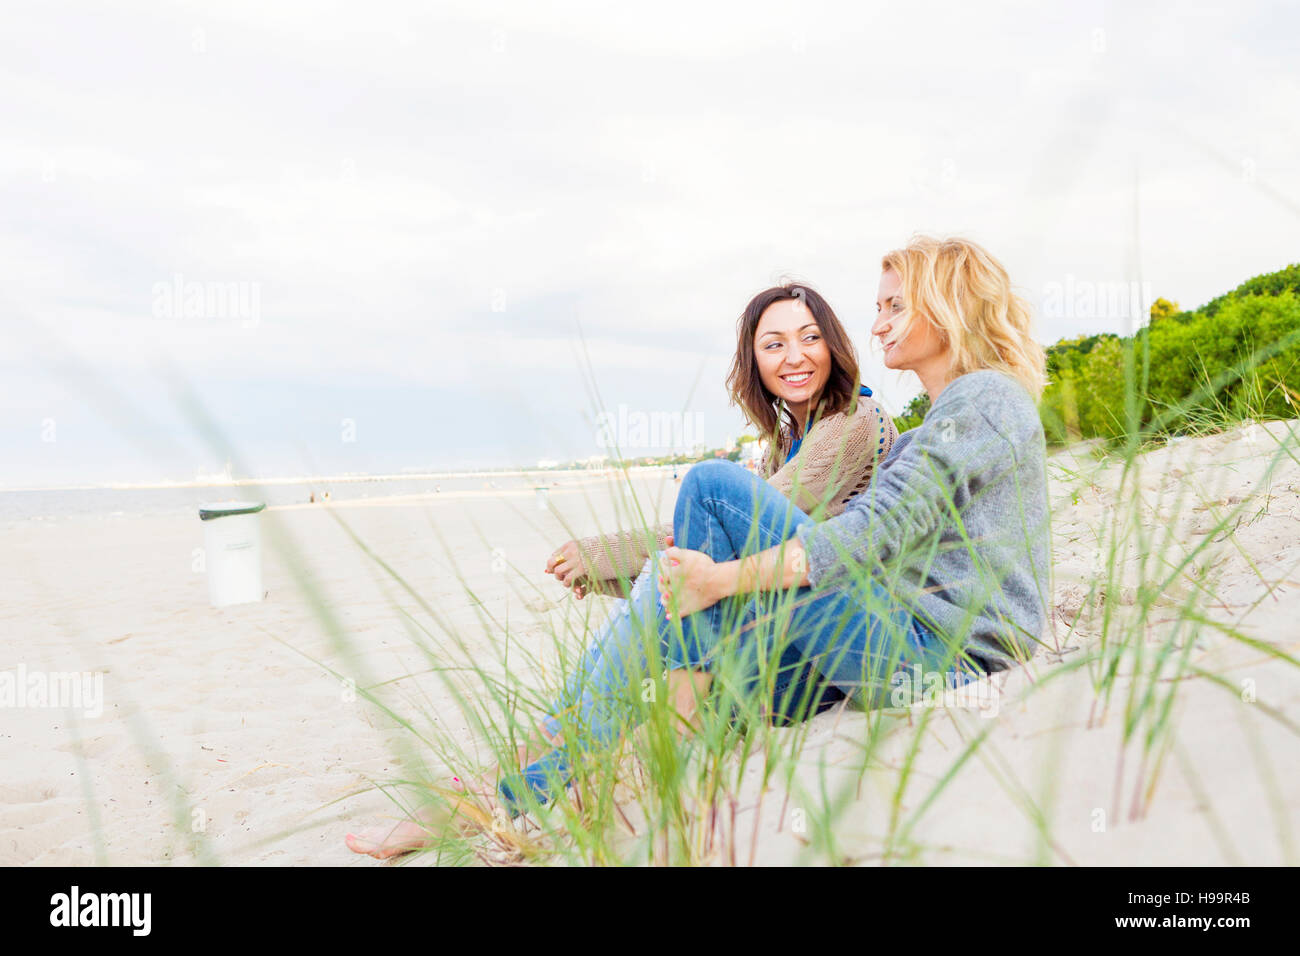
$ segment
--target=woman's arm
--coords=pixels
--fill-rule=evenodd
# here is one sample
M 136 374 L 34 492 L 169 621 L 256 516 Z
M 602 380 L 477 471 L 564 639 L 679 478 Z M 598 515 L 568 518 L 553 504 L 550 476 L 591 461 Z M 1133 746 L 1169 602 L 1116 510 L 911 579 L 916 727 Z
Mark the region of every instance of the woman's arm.
M 815 424 L 795 456 L 766 480 L 807 514 L 823 507 L 838 516 L 847 501 L 868 487 L 878 464 L 888 455 L 899 432 L 881 406 L 870 397 L 860 396 L 854 414 L 837 413 Z M 806 552 L 797 539 L 752 556 L 719 564 L 701 553 L 674 548 L 668 550 L 669 564 L 661 574 L 660 589 L 666 607 L 670 607 L 670 594 L 676 594 L 678 612 L 685 616 L 735 594 L 809 585 Z
M 827 514 L 838 515 L 852 496 L 861 493 L 870 483 L 877 466 L 889 452 L 898 434 L 891 418 L 874 399 L 860 395 L 854 415 L 839 412 L 816 423 L 794 458 L 765 479 L 804 512 L 815 513 L 824 505 Z M 627 596 L 620 582 L 620 567 L 622 580 L 634 580 L 649 554 L 644 533 L 620 532 L 606 535 L 595 535 L 566 544 L 561 550 L 568 549 L 572 578 L 557 573 L 557 578 L 576 593 L 591 592 L 614 596 Z M 664 548 L 673 528 L 669 524 L 656 529 L 658 551 Z M 579 569 L 578 551 L 587 557 L 583 564 L 591 569 L 584 576 Z
M 910 432 L 904 448 L 877 475 L 866 491 L 852 499 L 841 516 L 800 527 L 793 538 L 776 547 L 739 561 L 716 563 L 703 553 L 673 548 L 667 552 L 672 560 L 658 583 L 667 608 L 674 599 L 681 616 L 701 610 L 734 593 L 809 585 L 818 587 L 848 584 L 854 572 L 878 562 L 890 560 L 935 531 L 950 517 L 956 526 L 960 509 L 980 487 L 1014 464 L 1014 448 L 984 412 L 979 380 L 970 375 L 946 388 L 922 424 Z
M 661 550 L 672 544 L 672 525 L 664 524 L 652 530 L 654 540 L 652 548 L 645 533 L 624 531 L 589 536 L 567 542 L 555 551 L 548 560 L 545 572 L 553 574 L 562 585 L 573 589 L 579 599 L 587 593 L 596 593 L 610 596 L 627 597 L 622 581 L 630 581 L 635 578 L 652 550 Z
M 658 582 L 667 617 L 672 618 L 674 610 L 681 617 L 709 607 L 721 600 L 737 594 L 808 586 L 806 553 L 798 540 L 792 539 L 752 556 L 726 562 L 714 562 L 706 553 L 672 547 L 665 551 L 666 561 Z
M 1015 449 L 994 422 L 1000 412 L 997 392 L 986 392 L 987 378 L 966 374 L 945 388 L 921 425 L 909 432 L 904 446 L 877 475 L 864 492 L 851 500 L 841 516 L 797 529 L 797 538 L 806 555 L 809 580 L 814 588 L 848 583 L 858 569 L 893 559 L 948 524 L 957 529 L 961 511 L 978 490 L 1015 465 Z

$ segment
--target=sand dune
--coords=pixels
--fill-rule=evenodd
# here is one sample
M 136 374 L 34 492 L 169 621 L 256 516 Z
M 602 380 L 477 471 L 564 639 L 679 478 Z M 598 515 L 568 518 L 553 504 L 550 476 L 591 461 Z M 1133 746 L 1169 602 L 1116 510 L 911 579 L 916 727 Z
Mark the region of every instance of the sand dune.
M 597 485 L 553 490 L 551 513 L 522 497 L 487 496 L 269 509 L 263 516 L 267 533 L 293 541 L 299 558 L 266 546 L 266 601 L 218 610 L 208 607 L 205 578 L 193 568 L 203 531 L 197 518 L 72 519 L 14 524 L 4 531 L 1 669 L 103 672 L 103 716 L 45 707 L 0 708 L 0 864 L 146 864 L 211 858 L 227 864 L 376 864 L 345 849 L 341 833 L 393 810 L 381 794 L 355 792 L 415 769 L 398 762 L 404 733 L 329 671 L 393 682 L 386 691 L 404 712 L 435 714 L 444 731 L 470 737 L 448 693 L 426 665 L 396 607 L 423 614 L 344 533 L 340 518 L 458 629 L 482 634 L 482 612 L 510 620 L 514 640 L 542 645 L 555 621 L 586 612 L 540 571 L 550 550 L 569 535 L 610 519 L 614 506 Z M 1300 788 L 1300 669 L 1204 627 L 1187 654 L 1207 676 L 1183 679 L 1173 706 L 1177 730 L 1153 791 L 1144 785 L 1143 746 L 1122 740 L 1131 683 L 1123 667 L 1108 700 L 1099 700 L 1088 669 L 1057 673 L 1125 624 L 1145 628 L 1152 649 L 1179 627 L 1179 605 L 1200 590 L 1206 617 L 1293 657 L 1300 656 L 1300 422 L 1272 423 L 1161 447 L 1142 456 L 1139 480 L 1122 486 L 1118 464 L 1097 461 L 1083 444 L 1052 457 L 1054 646 L 1001 680 L 996 717 L 967 706 L 934 711 L 903 810 L 913 812 L 973 735 L 989 731 L 985 743 L 909 834 L 917 861 L 1112 864 L 1295 863 Z M 757 778 L 742 790 L 737 843 L 740 862 L 781 863 L 804 860 L 805 842 L 789 824 L 824 760 L 831 780 L 851 766 L 865 714 L 841 709 L 816 718 L 803 757 L 809 771 L 792 793 L 768 793 L 756 829 Z M 896 780 L 886 765 L 870 775 L 837 836 L 837 851 L 848 860 L 872 860 Z M 1098 581 L 1100 540 L 1132 495 L 1154 540 L 1126 542 L 1131 559 L 1115 581 Z M 360 656 L 345 658 L 322 625 L 303 586 L 325 595 Z M 669 478 L 642 477 L 637 483 L 651 511 L 668 518 L 675 488 Z M 1187 555 L 1185 571 L 1155 593 L 1162 565 Z M 1289 436 L 1290 452 L 1264 481 L 1270 458 Z M 478 606 L 452 570 L 454 564 L 483 603 Z M 904 723 L 921 719 L 916 709 L 890 717 Z M 1050 839 L 1029 818 L 1041 810 Z M 887 760 L 901 761 L 902 733 Z

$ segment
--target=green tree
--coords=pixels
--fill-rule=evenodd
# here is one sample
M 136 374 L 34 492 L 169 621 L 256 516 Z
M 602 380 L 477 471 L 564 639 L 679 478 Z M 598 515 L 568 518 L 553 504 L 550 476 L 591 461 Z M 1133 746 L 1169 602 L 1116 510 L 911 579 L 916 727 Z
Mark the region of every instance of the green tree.
M 1205 315 L 1215 315 L 1228 302 L 1236 298 L 1252 295 L 1278 295 L 1286 291 L 1300 293 L 1300 264 L 1292 264 L 1278 271 L 1253 277 L 1240 285 L 1231 292 L 1213 299 L 1196 311 Z
M 1178 304 L 1160 297 L 1153 302 L 1150 308 L 1150 318 L 1152 322 L 1179 314 L 1180 310 Z
M 1164 433 L 1181 433 L 1238 422 L 1243 418 L 1295 418 L 1300 411 L 1300 265 L 1291 265 L 1276 272 L 1256 276 L 1197 310 L 1181 313 L 1177 304 L 1161 298 L 1151 308 L 1152 323 L 1137 330 L 1130 340 L 1107 333 L 1062 340 L 1047 349 L 1048 384 L 1039 407 L 1046 438 L 1053 443 L 1091 437 L 1118 438 L 1128 426 L 1126 410 L 1125 352 L 1132 347 L 1140 425 L 1149 426 L 1158 420 Z M 1144 387 L 1141 378 L 1144 365 L 1148 374 Z
M 923 390 L 905 406 L 902 414 L 894 419 L 895 426 L 899 433 L 906 431 L 919 426 L 931 408 L 931 400 L 928 392 Z

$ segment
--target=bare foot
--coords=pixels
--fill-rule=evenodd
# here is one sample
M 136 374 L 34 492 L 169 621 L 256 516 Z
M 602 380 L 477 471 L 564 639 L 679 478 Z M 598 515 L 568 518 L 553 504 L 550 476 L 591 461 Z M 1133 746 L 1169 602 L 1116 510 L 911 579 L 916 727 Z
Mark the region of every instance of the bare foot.
M 699 705 L 706 698 L 712 682 L 711 672 L 678 669 L 668 671 L 667 686 L 669 702 L 683 725 L 678 728 L 679 740 L 684 739 L 688 733 L 698 732 L 700 728 Z
M 349 832 L 345 838 L 346 845 L 356 853 L 367 854 L 378 859 L 386 859 L 422 848 L 433 840 L 433 831 L 439 815 L 435 808 L 429 807 L 417 815 L 417 820 L 403 820 L 391 825 L 384 825 L 366 828 L 355 834 Z
M 492 829 L 497 805 L 495 787 L 485 775 L 470 780 L 469 785 L 454 777 L 450 789 L 436 789 L 446 802 L 446 806 L 429 806 L 417 813 L 415 819 L 402 820 L 394 824 L 371 827 L 345 836 L 345 843 L 354 852 L 371 856 L 382 860 L 420 849 L 432 843 L 440 829 L 454 828 L 462 832 Z
M 367 828 L 345 836 L 345 844 L 356 853 L 369 855 L 382 860 L 420 849 L 432 842 L 438 829 L 456 825 L 462 829 L 491 829 L 498 804 L 496 787 L 487 773 L 464 782 L 453 777 L 450 791 L 441 791 L 449 807 L 426 807 L 413 819 Z M 537 755 L 532 755 L 533 741 L 518 748 L 517 755 L 519 768 L 527 766 L 544 753 L 539 746 Z M 552 749 L 561 745 L 560 735 L 551 736 L 539 725 L 538 736 Z
M 674 729 L 678 742 L 685 740 L 687 736 L 700 730 L 700 703 L 706 699 L 712 682 L 712 673 L 673 668 L 667 674 L 667 698 L 671 709 L 670 714 L 675 720 Z M 645 752 L 650 740 L 650 723 L 643 723 L 631 734 L 632 753 Z

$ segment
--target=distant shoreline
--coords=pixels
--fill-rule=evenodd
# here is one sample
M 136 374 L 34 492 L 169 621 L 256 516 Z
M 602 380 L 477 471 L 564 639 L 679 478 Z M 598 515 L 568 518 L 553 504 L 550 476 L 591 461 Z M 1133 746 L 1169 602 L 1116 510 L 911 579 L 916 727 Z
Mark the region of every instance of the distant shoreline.
M 641 473 L 675 468 L 688 469 L 690 464 L 676 465 L 633 465 L 622 467 L 490 470 L 428 472 L 387 474 L 301 476 L 266 478 L 246 478 L 221 480 L 197 479 L 188 481 L 116 482 L 74 485 L 0 487 L 0 493 L 34 491 L 46 492 L 65 491 L 209 488 L 307 484 L 327 484 L 436 479 L 441 480 L 508 477 L 601 475 L 621 471 Z

